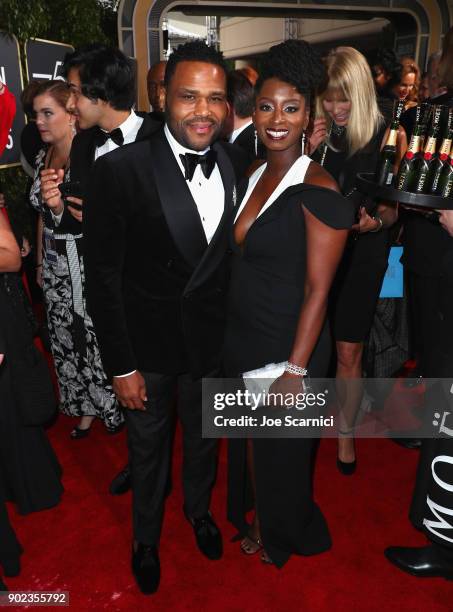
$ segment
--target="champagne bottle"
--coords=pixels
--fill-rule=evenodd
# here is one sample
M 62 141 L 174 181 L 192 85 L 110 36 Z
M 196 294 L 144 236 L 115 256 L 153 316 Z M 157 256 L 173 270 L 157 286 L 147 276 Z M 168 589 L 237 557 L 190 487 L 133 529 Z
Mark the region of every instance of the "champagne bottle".
M 453 188 L 453 152 L 451 151 L 447 161 L 445 163 L 440 174 L 436 194 L 445 197 L 451 197 Z
M 438 186 L 442 170 L 449 157 L 452 146 L 453 138 L 453 108 L 449 108 L 448 111 L 447 123 L 445 127 L 444 135 L 442 143 L 435 161 L 433 167 L 430 192 L 433 194 L 437 194 Z
M 422 139 L 426 131 L 426 127 L 421 123 L 417 123 L 414 128 L 410 141 L 408 149 L 400 164 L 396 181 L 396 188 L 403 191 L 411 191 L 412 187 L 415 185 L 417 177 L 417 163 L 422 146 Z
M 396 157 L 397 141 L 399 126 L 399 122 L 404 106 L 404 100 L 400 100 L 396 106 L 389 132 L 386 142 L 381 152 L 380 158 L 375 173 L 375 181 L 380 185 L 392 185 L 394 177 L 394 168 Z
M 437 138 L 438 140 L 440 125 L 439 127 L 443 107 L 440 105 L 434 106 L 432 117 L 432 121 L 424 149 L 424 152 L 417 165 L 417 175 L 413 190 L 416 193 L 424 193 L 429 191 L 430 186 L 428 178 L 432 176 L 434 164 L 436 160 Z

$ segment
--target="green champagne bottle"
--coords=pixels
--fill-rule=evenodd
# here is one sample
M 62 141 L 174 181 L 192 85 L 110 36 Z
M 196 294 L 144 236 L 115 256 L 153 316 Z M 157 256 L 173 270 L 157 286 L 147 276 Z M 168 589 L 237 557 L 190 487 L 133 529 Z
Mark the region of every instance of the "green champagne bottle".
M 400 117 L 404 107 L 404 100 L 399 100 L 395 108 L 393 117 L 389 132 L 384 146 L 381 152 L 380 158 L 375 171 L 375 181 L 380 185 L 392 185 L 394 177 L 394 168 L 396 159 L 397 141 Z
M 421 122 L 415 125 L 410 141 L 408 149 L 401 162 L 398 172 L 396 182 L 396 189 L 404 191 L 411 191 L 416 182 L 417 176 L 417 163 L 421 150 L 423 137 L 426 132 L 426 128 Z
M 448 160 L 446 161 L 439 178 L 437 191 L 437 195 L 444 197 L 451 197 L 452 193 L 453 185 L 453 157 L 451 151 Z
M 439 181 L 444 165 L 448 162 L 453 140 L 453 108 L 448 108 L 448 114 L 447 121 L 444 132 L 444 136 L 437 156 L 433 165 L 433 169 L 430 192 L 433 194 L 438 194 Z
M 441 116 L 443 108 L 441 105 L 436 105 L 433 110 L 431 127 L 430 128 L 424 148 L 423 156 L 419 159 L 419 163 L 417 165 L 417 175 L 414 183 L 413 190 L 416 193 L 424 193 L 429 192 L 430 186 L 429 177 L 433 175 L 433 170 L 436 159 L 437 141 L 439 134 Z

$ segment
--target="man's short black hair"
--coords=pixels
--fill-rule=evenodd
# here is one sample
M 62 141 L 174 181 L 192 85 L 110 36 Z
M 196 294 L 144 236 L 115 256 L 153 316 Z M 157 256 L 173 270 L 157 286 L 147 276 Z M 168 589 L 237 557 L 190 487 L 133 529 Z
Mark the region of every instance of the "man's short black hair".
M 174 74 L 178 64 L 185 61 L 189 61 L 204 62 L 218 66 L 223 69 L 226 75 L 227 69 L 222 52 L 218 51 L 215 46 L 211 46 L 202 41 L 192 41 L 178 46 L 169 57 L 165 73 L 165 85 L 167 88 Z
M 63 67 L 63 74 L 67 78 L 70 69 L 78 68 L 82 86 L 81 91 L 87 97 L 94 100 L 99 99 L 106 101 L 116 110 L 129 110 L 133 105 L 135 101 L 136 85 L 136 72 L 134 62 L 118 49 L 100 44 L 91 44 L 79 48 L 65 56 Z
M 236 116 L 243 119 L 251 116 L 254 108 L 254 89 L 252 85 L 245 75 L 240 70 L 234 70 L 228 73 L 227 85 L 228 99 L 234 110 Z

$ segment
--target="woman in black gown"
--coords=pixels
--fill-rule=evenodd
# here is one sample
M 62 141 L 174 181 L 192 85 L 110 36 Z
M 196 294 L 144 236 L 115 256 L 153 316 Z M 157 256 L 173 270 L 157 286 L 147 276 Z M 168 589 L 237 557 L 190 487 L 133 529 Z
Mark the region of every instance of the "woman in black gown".
M 390 240 L 388 228 L 396 221 L 397 215 L 396 205 L 381 203 L 374 212 L 362 206 L 363 198 L 355 189 L 355 181 L 358 173 L 375 171 L 386 136 L 386 126 L 377 105 L 375 90 L 370 68 L 363 55 L 351 47 L 340 47 L 330 52 L 326 60 L 328 79 L 326 85 L 318 96 L 318 114 L 322 119 L 316 123 L 318 129 L 324 123 L 324 136 L 330 135 L 312 156 L 337 180 L 343 194 L 357 204 L 357 220 L 347 246 L 332 289 L 331 304 L 333 333 L 336 342 L 337 360 L 337 382 L 350 381 L 347 387 L 337 384 L 337 390 L 341 404 L 338 461 L 338 468 L 344 475 L 352 475 L 356 466 L 353 433 L 354 422 L 360 404 L 363 391 L 359 380 L 362 376 L 362 359 L 364 343 L 370 331 L 383 279 L 387 268 Z M 404 152 L 405 137 L 402 128 L 399 134 L 399 159 Z
M 23 423 L 18 400 L 18 385 L 28 386 L 27 374 L 29 365 L 36 362 L 31 327 L 23 303 L 24 296 L 19 287 L 20 279 L 15 273 L 21 265 L 19 250 L 4 216 L 0 213 L 0 562 L 6 575 L 15 575 L 19 572 L 20 546 L 9 523 L 4 501 L 11 501 L 15 503 L 20 513 L 24 514 L 52 507 L 59 502 L 63 490 L 60 481 L 61 469 L 42 428 Z M 40 387 L 50 388 L 50 410 L 52 401 L 50 378 L 46 381 L 40 378 L 38 386 L 30 388 L 41 398 Z M 39 407 L 31 402 L 27 408 L 33 415 Z
M 288 361 L 287 369 L 274 385 L 302 383 L 301 374 L 304 367 L 312 377 L 326 376 L 330 353 L 330 338 L 325 322 L 328 293 L 353 220 L 352 206 L 339 195 L 337 185 L 323 169 L 302 153 L 302 143 L 309 118 L 312 93 L 325 75 L 321 60 L 307 42 L 291 40 L 271 48 L 264 58 L 260 78 L 256 85 L 256 100 L 253 118 L 257 134 L 267 150 L 267 161 L 250 176 L 231 232 L 232 267 L 225 351 L 226 374 L 232 376 L 273 363 Z M 326 551 L 330 546 L 330 537 L 324 517 L 312 497 L 312 462 L 315 439 L 256 439 L 249 441 L 235 439 L 229 443 L 229 471 L 228 516 L 243 538 L 241 545 L 242 551 L 250 555 L 263 548 L 261 559 L 281 567 L 292 553 L 308 555 Z M 255 519 L 252 526 L 247 525 L 245 514 L 250 508 L 246 497 L 251 474 L 255 492 Z

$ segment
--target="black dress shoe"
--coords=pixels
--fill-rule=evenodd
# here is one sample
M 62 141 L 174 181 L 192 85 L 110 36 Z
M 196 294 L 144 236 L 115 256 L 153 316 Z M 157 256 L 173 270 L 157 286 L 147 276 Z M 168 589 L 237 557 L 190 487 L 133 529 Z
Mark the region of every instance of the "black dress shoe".
M 411 450 L 419 450 L 421 446 L 422 442 L 420 438 L 400 437 L 395 437 L 394 438 L 392 434 L 391 440 L 398 445 Z
M 211 514 L 207 513 L 205 516 L 195 519 L 185 515 L 193 528 L 197 544 L 200 551 L 210 560 L 217 560 L 221 558 L 223 553 L 223 548 L 222 537 L 220 531 L 212 518 Z
M 149 595 L 155 593 L 158 589 L 160 581 L 160 564 L 157 546 L 148 546 L 138 543 L 136 551 L 132 549 L 132 560 L 131 565 L 133 574 L 140 590 L 143 594 Z
M 9 590 L 1 578 L 0 579 L 0 592 L 5 592 Z
M 389 561 L 400 569 L 416 577 L 442 577 L 449 580 L 453 580 L 453 562 L 446 559 L 442 554 L 437 547 L 431 545 L 423 547 L 390 547 L 385 550 L 384 554 Z
M 131 476 L 128 464 L 124 469 L 117 474 L 111 482 L 109 489 L 110 494 L 115 495 L 121 495 L 127 492 L 131 489 Z

